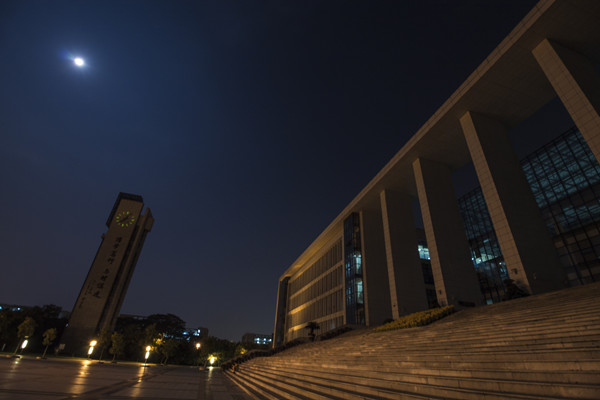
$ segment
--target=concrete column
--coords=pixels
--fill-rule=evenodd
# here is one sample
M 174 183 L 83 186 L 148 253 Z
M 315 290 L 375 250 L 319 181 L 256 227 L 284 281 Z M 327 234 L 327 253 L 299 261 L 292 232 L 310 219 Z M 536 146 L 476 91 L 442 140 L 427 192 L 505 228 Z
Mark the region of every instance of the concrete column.
M 279 283 L 277 295 L 277 300 L 275 321 L 274 334 L 273 340 L 272 347 L 275 347 L 281 345 L 285 342 L 285 331 L 287 312 L 288 285 L 290 278 L 285 276 Z
M 386 320 L 392 318 L 387 271 L 381 212 L 380 206 L 378 201 L 372 201 L 360 212 L 361 222 L 361 242 L 363 261 L 363 278 L 365 317 L 366 326 L 376 326 L 381 324 Z
M 483 299 L 474 267 L 471 259 L 470 252 L 452 183 L 450 169 L 445 165 L 425 159 L 418 159 L 413 162 L 413 167 L 423 219 L 426 237 L 431 259 L 432 268 L 438 301 L 441 306 L 451 304 L 458 305 L 483 305 Z
M 510 277 L 520 286 L 527 289 L 531 293 L 541 293 L 562 288 L 565 276 L 557 254 L 528 183 L 521 168 L 520 163 L 511 145 L 506 128 L 500 122 L 475 113 L 467 112 L 460 121 L 482 190 L 507 267 Z
M 380 194 L 380 200 L 382 213 L 383 229 L 389 286 L 392 314 L 392 318 L 396 319 L 403 315 L 428 309 L 426 292 L 420 259 L 417 250 L 418 240 L 412 210 L 412 200 L 409 195 L 383 190 Z
M 594 68 L 593 64 L 584 56 L 549 40 L 545 38 L 533 51 L 534 56 L 573 120 L 577 126 L 597 159 L 600 160 L 600 78 Z

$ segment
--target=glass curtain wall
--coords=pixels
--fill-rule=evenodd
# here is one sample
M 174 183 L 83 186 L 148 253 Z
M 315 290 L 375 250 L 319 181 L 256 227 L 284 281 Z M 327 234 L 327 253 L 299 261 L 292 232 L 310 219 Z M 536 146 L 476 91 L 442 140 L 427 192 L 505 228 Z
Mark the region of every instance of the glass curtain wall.
M 358 213 L 352 213 L 344 222 L 344 254 L 345 276 L 346 319 L 346 324 L 352 324 L 365 325 L 364 297 L 362 257 L 361 243 L 360 216 Z
M 474 266 L 479 280 L 481 290 L 487 304 L 500 301 L 505 291 L 504 280 L 509 278 L 507 270 L 484 198 L 481 188 L 477 188 L 459 199 L 459 207 L 463 220 Z
M 561 262 L 565 269 L 567 282 L 571 286 L 592 282 L 600 279 L 600 166 L 579 131 L 574 127 L 522 160 L 521 165 L 547 227 L 552 237 Z M 488 303 L 500 301 L 504 292 L 504 280 L 509 277 L 481 189 L 477 188 L 459 199 L 459 205 L 471 251 L 473 263 L 478 274 L 482 292 Z
M 565 268 L 568 281 L 571 286 L 600 280 L 600 166 L 581 134 L 575 127 L 563 135 L 524 159 L 522 166 L 543 217 L 552 236 L 562 264 Z

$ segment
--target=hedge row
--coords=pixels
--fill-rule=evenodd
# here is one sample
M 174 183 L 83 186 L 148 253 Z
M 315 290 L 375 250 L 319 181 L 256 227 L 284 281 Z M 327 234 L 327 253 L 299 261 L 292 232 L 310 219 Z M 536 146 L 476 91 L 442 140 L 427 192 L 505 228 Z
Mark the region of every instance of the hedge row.
M 380 332 L 401 329 L 422 326 L 427 325 L 446 316 L 452 314 L 455 310 L 453 305 L 432 309 L 411 314 L 402 317 L 398 319 L 380 326 L 374 329 L 375 332 Z

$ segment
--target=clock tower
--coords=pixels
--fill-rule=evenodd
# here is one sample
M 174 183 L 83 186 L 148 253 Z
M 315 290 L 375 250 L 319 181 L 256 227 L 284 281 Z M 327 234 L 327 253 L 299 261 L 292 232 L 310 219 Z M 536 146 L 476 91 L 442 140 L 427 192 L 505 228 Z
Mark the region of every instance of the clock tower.
M 97 339 L 100 332 L 105 329 L 112 330 L 118 316 L 139 256 L 141 252 L 147 233 L 151 230 L 154 220 L 148 207 L 142 215 L 143 205 L 142 196 L 124 193 L 119 194 L 107 221 L 108 231 L 102 235 L 102 241 L 74 306 L 67 326 L 61 338 L 59 349 L 64 352 L 76 355 L 85 354 L 91 340 Z

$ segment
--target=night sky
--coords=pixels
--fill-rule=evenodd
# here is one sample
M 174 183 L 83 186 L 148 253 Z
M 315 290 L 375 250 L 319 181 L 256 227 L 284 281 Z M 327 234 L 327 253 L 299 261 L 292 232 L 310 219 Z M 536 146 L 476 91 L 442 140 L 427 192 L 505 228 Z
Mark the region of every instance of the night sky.
M 148 1 L 1 1 L 0 8 L 0 303 L 31 305 L 55 304 L 71 310 L 106 229 L 105 222 L 120 191 L 142 195 L 156 220 L 137 265 L 122 311 L 131 314 L 174 313 L 186 321 L 189 327 L 205 326 L 212 335 L 238 341 L 245 332 L 272 333 L 278 278 L 499 43 L 537 2 L 532 0 L 424 1 Z M 73 64 L 73 56 L 84 57 L 87 66 L 79 68 Z M 553 127 L 552 137 L 561 133 L 567 124 Z M 542 143 L 519 147 L 523 153 Z

